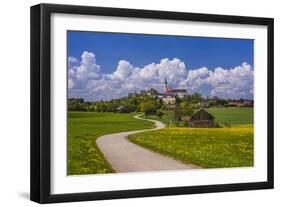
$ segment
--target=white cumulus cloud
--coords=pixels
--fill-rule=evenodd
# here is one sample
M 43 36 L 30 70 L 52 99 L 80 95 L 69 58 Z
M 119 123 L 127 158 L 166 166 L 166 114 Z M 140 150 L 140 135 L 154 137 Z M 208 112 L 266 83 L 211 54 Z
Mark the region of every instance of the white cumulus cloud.
M 121 80 L 125 80 L 127 77 L 131 76 L 134 70 L 135 70 L 133 65 L 131 65 L 128 61 L 124 60 L 120 60 L 118 64 L 117 68 L 115 72 L 113 72 L 112 76 L 113 78 L 117 78 Z
M 95 54 L 91 52 L 85 51 L 84 51 L 81 56 L 81 60 L 80 64 L 79 62 L 76 58 L 72 57 L 68 57 L 68 78 L 69 76 L 68 84 L 69 84 L 68 88 L 79 89 L 77 88 L 82 89 L 86 87 L 88 83 L 89 80 L 95 79 L 99 78 L 100 66 L 96 64 L 96 61 Z
M 215 70 L 210 70 L 204 67 L 198 69 L 190 70 L 188 73 L 187 79 L 180 83 L 180 86 L 188 88 L 192 92 L 200 92 L 203 94 L 211 96 L 218 96 L 218 97 L 235 99 L 244 98 L 253 98 L 253 91 L 254 71 L 251 65 L 247 64 L 248 63 L 244 63 L 239 66 L 229 69 L 224 69 L 220 67 L 213 69 Z
M 120 60 L 115 70 L 109 74 L 102 73 L 101 67 L 97 64 L 95 55 L 94 53 L 85 51 L 81 56 L 81 62 L 74 58 L 68 57 L 68 81 L 69 95 L 75 97 L 81 97 L 89 101 L 96 100 L 108 100 L 114 98 L 119 98 L 125 96 L 130 92 L 136 92 L 150 88 L 154 88 L 161 92 L 163 91 L 163 82 L 166 77 L 170 85 L 174 88 L 182 88 L 187 89 L 189 93 L 198 92 L 206 96 L 217 96 L 223 98 L 253 98 L 253 75 L 254 71 L 251 65 L 244 63 L 234 68 L 226 69 L 219 67 L 211 70 L 205 67 L 194 69 L 187 69 L 184 62 L 177 58 L 170 59 L 166 58 L 160 60 L 159 63 L 150 63 L 141 68 L 135 66 L 126 60 Z

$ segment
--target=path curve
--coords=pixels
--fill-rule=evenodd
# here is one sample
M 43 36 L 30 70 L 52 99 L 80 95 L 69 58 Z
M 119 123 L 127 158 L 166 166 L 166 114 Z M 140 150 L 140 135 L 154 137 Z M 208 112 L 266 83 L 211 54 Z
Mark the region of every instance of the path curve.
M 117 172 L 136 172 L 147 171 L 170 170 L 193 169 L 199 167 L 189 164 L 184 164 L 171 158 L 162 155 L 144 148 L 131 142 L 127 140 L 128 135 L 147 131 L 151 131 L 161 129 L 165 127 L 164 123 L 154 120 L 141 118 L 140 115 L 137 115 L 133 118 L 144 120 L 153 121 L 156 127 L 152 129 L 139 130 L 124 132 L 117 133 L 105 135 L 97 138 L 96 142 L 99 148 L 104 155 L 108 162 L 112 165 L 113 169 Z

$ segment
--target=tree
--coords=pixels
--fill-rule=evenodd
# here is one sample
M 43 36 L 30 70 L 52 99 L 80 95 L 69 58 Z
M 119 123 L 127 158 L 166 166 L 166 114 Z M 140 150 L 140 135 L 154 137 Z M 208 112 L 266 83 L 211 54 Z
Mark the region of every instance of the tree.
M 181 121 L 182 113 L 182 111 L 179 104 L 176 104 L 175 108 L 174 109 L 174 119 L 176 126 L 178 126 L 180 121 Z
M 193 108 L 186 102 L 182 102 L 180 105 L 181 111 L 183 116 L 189 116 L 193 114 L 194 112 Z
M 226 105 L 227 104 L 229 103 L 225 100 L 223 99 L 217 99 L 216 101 L 216 105 L 221 107 Z
M 163 111 L 158 109 L 156 113 L 156 115 L 160 118 L 158 119 L 162 119 L 163 115 L 164 115 Z
M 82 98 L 69 98 L 68 101 L 71 101 L 72 103 L 72 101 L 80 103 L 84 103 L 84 99 Z
M 79 111 L 80 106 L 79 102 L 73 101 L 68 101 L 68 110 L 71 111 Z
M 159 101 L 154 100 L 150 100 L 150 101 L 143 102 L 141 103 L 141 107 L 140 107 L 142 112 L 144 112 L 146 117 L 149 115 L 157 114 L 156 113 L 157 109 L 159 109 L 160 105 L 158 102 Z
M 189 116 L 193 114 L 194 112 L 193 108 L 191 107 L 187 101 L 185 101 L 180 104 L 176 104 L 175 108 L 174 109 L 174 121 L 177 127 L 179 124 L 181 120 L 182 122 L 182 117 L 185 116 Z
M 95 105 L 93 104 L 88 107 L 89 111 L 95 111 Z
M 84 100 L 82 99 L 70 98 L 72 99 L 68 99 L 67 105 L 68 103 L 68 110 L 71 111 L 87 111 L 90 104 L 88 103 L 90 102 L 84 102 Z
M 201 95 L 202 94 L 196 93 L 195 93 L 191 95 L 192 103 L 196 104 L 200 103 L 202 98 Z
M 102 101 L 96 103 L 96 107 L 95 108 L 97 112 L 105 112 L 107 108 L 106 104 Z

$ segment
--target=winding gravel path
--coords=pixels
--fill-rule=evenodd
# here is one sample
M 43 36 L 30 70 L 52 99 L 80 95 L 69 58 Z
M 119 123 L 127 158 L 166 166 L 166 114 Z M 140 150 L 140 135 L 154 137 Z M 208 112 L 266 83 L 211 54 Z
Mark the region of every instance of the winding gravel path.
M 131 131 L 111 134 L 102 136 L 97 138 L 96 142 L 99 148 L 104 155 L 107 160 L 112 166 L 116 172 L 136 172 L 147 171 L 170 170 L 193 169 L 199 167 L 189 164 L 191 165 L 184 164 L 171 158 L 167 157 L 151 151 L 135 144 L 127 140 L 128 135 L 147 131 L 151 131 L 163 128 L 166 126 L 159 121 L 141 118 L 140 115 L 136 115 L 134 118 L 151 121 L 155 123 L 156 128 L 151 129 Z

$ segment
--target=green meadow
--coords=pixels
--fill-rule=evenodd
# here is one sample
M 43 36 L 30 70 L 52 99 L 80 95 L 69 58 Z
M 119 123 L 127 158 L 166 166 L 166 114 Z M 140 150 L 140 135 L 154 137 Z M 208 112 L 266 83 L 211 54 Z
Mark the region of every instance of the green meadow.
M 96 138 L 103 135 L 108 134 L 119 132 L 152 128 L 155 127 L 153 123 L 148 121 L 144 121 L 133 118 L 134 113 L 129 114 L 125 114 L 106 112 L 101 113 L 97 112 L 68 112 L 68 146 L 67 150 L 68 160 L 68 175 L 92 174 L 101 173 L 110 173 L 114 171 L 110 165 L 106 160 L 103 155 L 98 148 L 96 144 Z
M 231 107 L 229 108 L 212 108 L 206 109 L 207 111 L 215 117 L 215 121 L 221 124 L 227 123 L 231 125 L 242 124 L 253 124 L 253 120 L 254 116 L 253 108 L 245 107 Z

